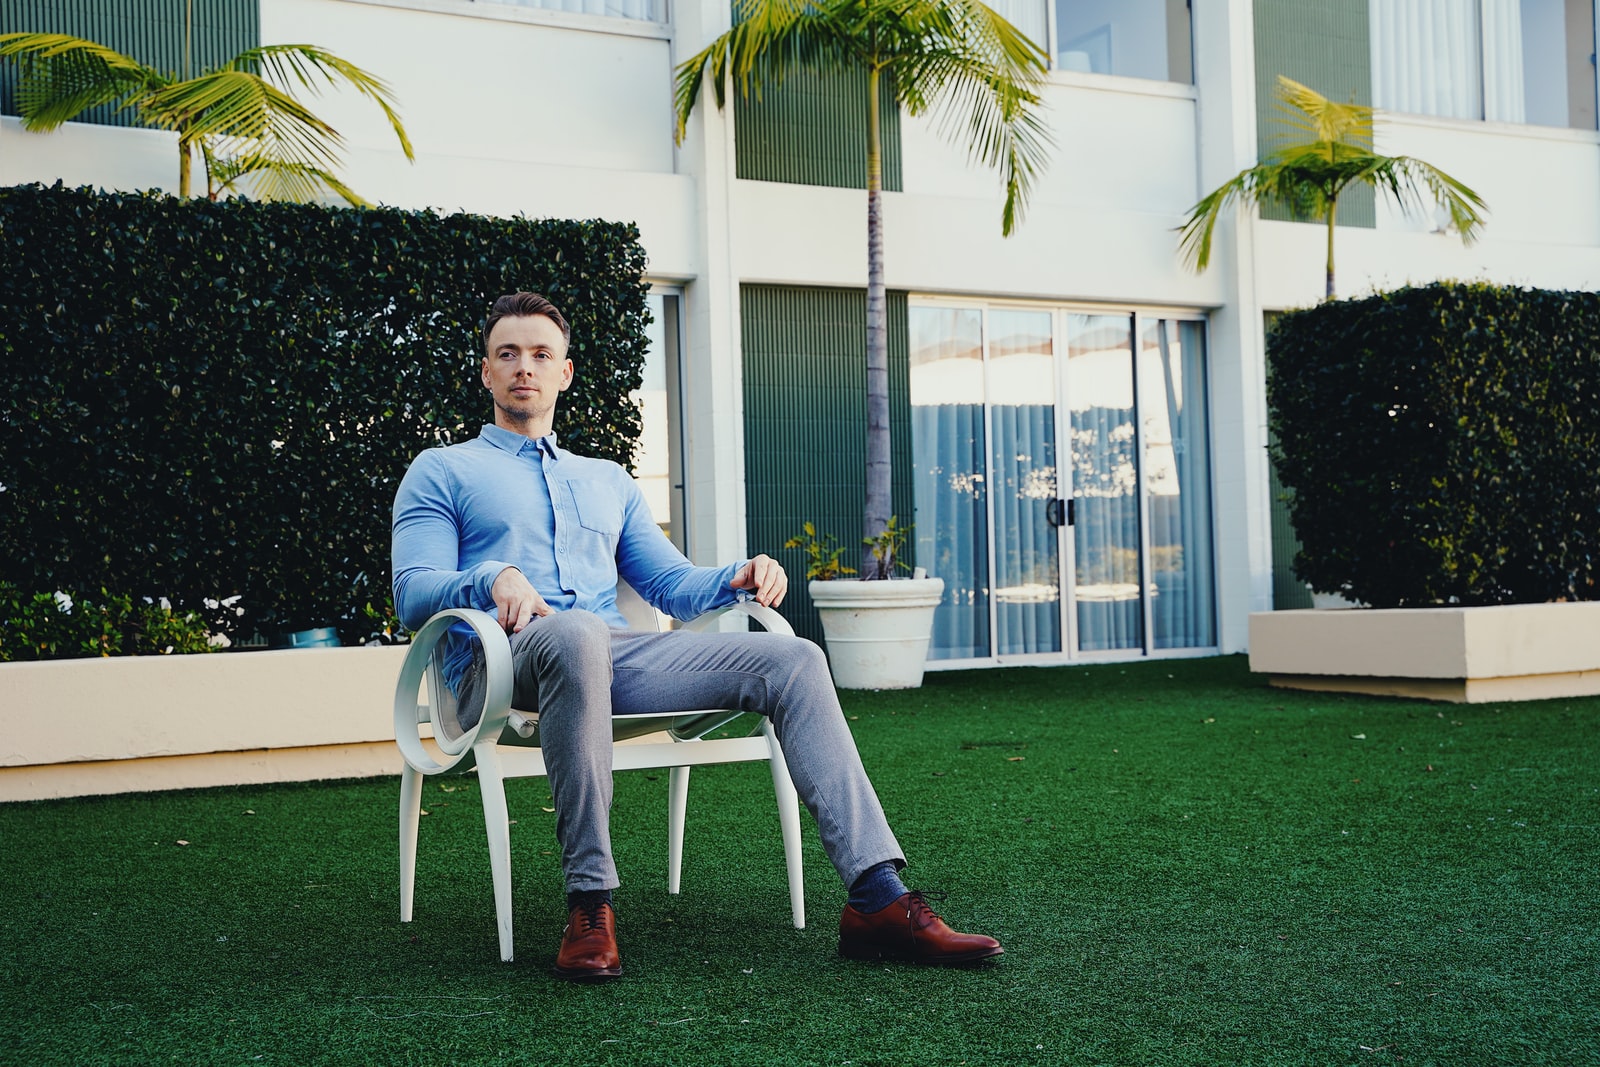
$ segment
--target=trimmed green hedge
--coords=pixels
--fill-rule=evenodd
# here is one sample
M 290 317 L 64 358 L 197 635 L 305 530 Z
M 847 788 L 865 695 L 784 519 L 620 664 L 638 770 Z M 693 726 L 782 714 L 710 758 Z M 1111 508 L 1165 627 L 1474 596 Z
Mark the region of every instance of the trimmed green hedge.
M 1294 571 L 1313 587 L 1378 606 L 1474 605 L 1600 599 L 1600 293 L 1510 289 L 1479 284 L 1438 284 L 1288 313 L 1277 321 L 1268 341 L 1269 390 L 1278 472 L 1293 495 L 1292 519 L 1302 545 Z
M 181 611 L 238 594 L 246 615 L 223 620 L 236 635 L 339 624 L 350 639 L 369 631 L 367 604 L 383 608 L 390 592 L 389 518 L 397 482 L 418 451 L 473 436 L 493 414 L 479 379 L 479 325 L 495 295 L 520 288 L 544 292 L 570 317 L 577 377 L 558 411 L 556 430 L 576 451 L 629 463 L 640 419 L 627 394 L 638 387 L 646 345 L 645 257 L 632 224 L 514 219 L 242 201 L 177 200 L 163 195 L 117 195 L 34 185 L 0 189 L 0 348 L 5 381 L 0 403 L 0 580 L 32 593 L 75 588 L 170 600 Z

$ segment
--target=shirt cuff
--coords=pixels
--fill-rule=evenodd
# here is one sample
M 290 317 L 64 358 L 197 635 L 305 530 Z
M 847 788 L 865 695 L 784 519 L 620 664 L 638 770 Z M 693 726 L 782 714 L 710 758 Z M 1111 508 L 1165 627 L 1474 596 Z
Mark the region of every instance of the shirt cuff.
M 498 561 L 485 561 L 472 568 L 470 572 L 473 589 L 476 599 L 476 606 L 493 605 L 492 587 L 499 574 L 509 568 L 515 568 L 514 564 Z

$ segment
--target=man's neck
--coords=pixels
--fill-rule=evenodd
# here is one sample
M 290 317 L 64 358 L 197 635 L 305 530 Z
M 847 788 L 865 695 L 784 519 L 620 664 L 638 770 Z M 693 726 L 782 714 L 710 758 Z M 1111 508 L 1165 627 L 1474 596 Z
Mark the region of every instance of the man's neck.
M 536 419 L 518 420 L 507 417 L 505 413 L 497 410 L 495 421 L 497 427 L 535 440 L 549 435 L 553 429 L 553 419 Z

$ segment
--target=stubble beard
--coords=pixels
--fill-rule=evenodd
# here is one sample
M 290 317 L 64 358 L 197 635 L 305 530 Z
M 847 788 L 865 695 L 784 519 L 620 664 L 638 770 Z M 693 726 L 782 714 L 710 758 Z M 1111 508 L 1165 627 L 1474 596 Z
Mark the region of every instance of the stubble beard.
M 535 402 L 530 402 L 524 407 L 509 407 L 496 396 L 494 403 L 496 411 L 508 423 L 525 428 L 530 424 L 553 418 L 554 403 L 541 411 Z

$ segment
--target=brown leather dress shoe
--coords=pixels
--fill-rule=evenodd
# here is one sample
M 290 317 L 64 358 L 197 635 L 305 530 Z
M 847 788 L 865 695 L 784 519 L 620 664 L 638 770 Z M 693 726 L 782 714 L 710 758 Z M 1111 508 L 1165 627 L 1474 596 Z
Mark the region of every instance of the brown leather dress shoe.
M 558 977 L 580 981 L 601 981 L 619 977 L 622 971 L 615 935 L 615 913 L 610 903 L 602 903 L 575 906 L 570 914 L 553 970 Z
M 882 959 L 903 960 L 921 964 L 944 965 L 967 963 L 1000 955 L 1004 950 L 997 940 L 991 937 L 954 931 L 932 910 L 921 892 L 913 891 L 901 896 L 892 904 L 878 912 L 863 913 L 846 904 L 840 922 L 839 955 L 859 960 Z

